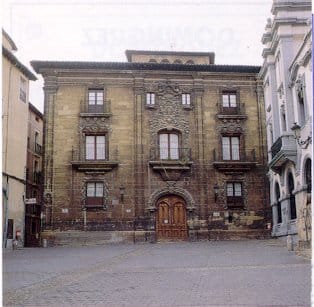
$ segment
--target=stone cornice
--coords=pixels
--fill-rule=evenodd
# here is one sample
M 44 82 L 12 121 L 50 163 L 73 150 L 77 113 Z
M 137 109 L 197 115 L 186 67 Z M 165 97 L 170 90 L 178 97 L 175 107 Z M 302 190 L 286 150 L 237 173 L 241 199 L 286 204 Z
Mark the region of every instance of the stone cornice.
M 273 5 L 271 9 L 271 13 L 274 15 L 275 15 L 279 12 L 278 11 L 311 11 L 311 0 L 306 1 L 306 0 L 301 2 L 299 1 L 280 1 L 276 0 L 278 1 L 274 1 Z
M 253 73 L 257 74 L 260 70 L 260 66 L 232 65 L 216 65 L 212 64 L 208 65 L 196 65 L 174 64 L 145 63 L 114 62 L 83 62 L 75 61 L 71 62 L 53 61 L 30 61 L 33 68 L 37 73 L 46 74 L 49 72 L 56 73 L 56 70 L 65 71 L 74 70 L 80 72 L 84 71 L 119 70 L 127 72 L 140 71 L 187 71 L 204 72 L 239 73 Z

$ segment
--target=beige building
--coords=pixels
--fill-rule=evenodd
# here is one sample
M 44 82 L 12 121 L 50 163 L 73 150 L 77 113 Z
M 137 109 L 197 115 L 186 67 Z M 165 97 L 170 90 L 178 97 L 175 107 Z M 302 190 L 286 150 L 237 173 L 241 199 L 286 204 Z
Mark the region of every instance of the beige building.
M 29 80 L 35 81 L 36 77 L 30 72 L 30 70 L 19 61 L 14 54 L 17 49 L 13 41 L 5 31 L 2 31 L 2 137 L 2 186 L 3 192 L 2 196 L 3 204 L 3 240 L 4 246 L 9 247 L 17 233 L 20 238 L 20 244 L 23 244 L 24 239 L 25 197 L 25 191 L 27 138 Z
M 264 127 L 264 104 L 261 83 L 258 78 L 259 67 L 214 65 L 214 53 L 192 52 L 172 52 L 127 50 L 128 63 L 32 61 L 33 68 L 44 77 L 45 105 L 44 109 L 45 125 L 44 162 L 45 230 L 42 235 L 52 244 L 95 243 L 125 241 L 135 241 L 177 240 L 263 238 L 269 236 L 268 223 L 270 218 L 266 172 L 266 137 Z

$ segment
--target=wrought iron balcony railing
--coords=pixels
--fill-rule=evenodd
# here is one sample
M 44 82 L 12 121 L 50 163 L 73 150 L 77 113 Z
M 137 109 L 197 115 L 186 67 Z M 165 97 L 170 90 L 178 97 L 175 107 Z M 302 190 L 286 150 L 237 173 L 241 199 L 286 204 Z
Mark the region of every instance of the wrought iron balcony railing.
M 109 171 L 113 169 L 114 167 L 118 166 L 118 150 L 114 148 L 110 148 L 112 149 L 108 152 L 108 150 L 103 158 L 99 159 L 96 156 L 95 159 L 86 159 L 85 148 L 81 150 L 72 150 L 70 163 L 71 163 L 73 167 L 79 170 L 98 170 Z
M 217 154 L 216 150 L 214 148 L 213 153 L 213 163 L 214 167 L 223 172 L 244 172 L 249 171 L 257 165 L 256 153 L 254 149 L 250 151 L 243 151 L 239 153 L 239 159 L 235 160 L 227 160 L 222 158 L 224 157 L 220 154 Z
M 36 184 L 40 184 L 41 182 L 42 177 L 42 173 L 38 171 L 37 173 L 36 170 L 33 174 L 33 182 Z
M 189 148 L 174 148 L 166 147 L 164 148 L 160 147 L 150 148 L 150 160 L 153 161 L 183 161 L 181 162 L 187 161 L 187 162 L 191 160 L 191 149 Z
M 111 101 L 109 100 L 102 102 L 104 103 L 100 105 L 94 104 L 93 105 L 89 104 L 87 100 L 81 100 L 80 105 L 80 113 L 86 115 L 90 114 L 109 115 L 111 114 Z
M 239 151 L 241 152 L 236 155 L 240 158 L 235 160 L 229 159 L 228 160 L 223 158 L 222 154 L 218 154 L 216 150 L 215 148 L 213 151 L 213 161 L 216 162 L 227 162 L 225 163 L 232 162 L 237 163 L 237 162 L 241 163 L 242 162 L 256 162 L 256 153 L 255 149 L 254 149 L 250 151 Z
M 40 155 L 41 153 L 42 155 L 42 146 L 36 143 L 35 144 L 35 152 Z
M 236 106 L 237 107 L 224 107 L 220 101 L 217 105 L 218 107 L 218 114 L 223 115 L 245 115 L 245 110 L 244 103 L 242 103 L 238 102 Z

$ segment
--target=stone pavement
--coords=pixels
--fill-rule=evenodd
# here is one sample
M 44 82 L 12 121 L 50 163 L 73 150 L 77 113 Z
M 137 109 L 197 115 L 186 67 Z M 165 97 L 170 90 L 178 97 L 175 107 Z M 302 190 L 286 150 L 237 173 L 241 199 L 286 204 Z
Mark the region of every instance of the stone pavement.
M 279 240 L 252 241 L 227 241 L 187 242 L 127 245 L 129 244 L 82 247 L 26 248 L 14 251 L 5 251 L 3 255 L 3 302 L 4 306 L 139 306 L 237 306 L 241 305 L 254 306 L 259 305 L 310 306 L 311 278 L 311 262 L 298 256 L 293 252 L 288 252 Z

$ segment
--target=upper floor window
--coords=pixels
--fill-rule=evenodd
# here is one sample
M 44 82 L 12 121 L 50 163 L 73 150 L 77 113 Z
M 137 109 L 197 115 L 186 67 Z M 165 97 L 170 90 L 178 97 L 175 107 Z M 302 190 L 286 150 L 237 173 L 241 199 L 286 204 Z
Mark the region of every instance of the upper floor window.
M 305 183 L 307 186 L 307 193 L 311 193 L 312 189 L 312 183 L 311 166 L 311 159 L 307 159 L 305 165 Z
M 194 63 L 194 61 L 193 60 L 189 60 L 185 63 L 188 64 L 193 65 Z
M 188 106 L 190 106 L 191 102 L 191 98 L 189 93 L 186 93 L 182 94 L 182 104 Z
M 27 86 L 26 80 L 21 77 L 20 80 L 20 100 L 24 102 L 26 102 L 26 98 Z
M 236 108 L 237 106 L 237 99 L 236 92 L 222 92 L 222 104 L 223 108 Z
M 302 127 L 305 123 L 305 119 L 306 115 L 305 108 L 304 90 L 303 86 L 302 81 L 300 81 L 296 91 L 297 99 L 298 103 L 299 115 L 299 123 Z
M 155 93 L 153 93 L 149 92 L 151 93 L 146 93 L 146 105 L 155 105 Z
M 238 182 L 228 182 L 226 186 L 227 190 L 226 192 L 227 194 L 227 205 L 232 207 L 233 206 L 243 206 L 243 198 L 242 187 L 242 183 Z
M 238 136 L 234 136 L 230 137 L 225 136 L 223 137 L 222 138 L 222 146 L 223 160 L 240 160 L 240 139 Z
M 168 59 L 164 59 L 160 62 L 163 63 L 169 64 L 169 60 Z
M 102 113 L 104 110 L 104 93 L 102 89 L 89 89 L 88 92 L 88 112 L 93 113 Z
M 106 152 L 105 135 L 87 135 L 86 138 L 86 145 L 85 143 L 86 149 L 86 160 L 105 160 L 106 158 Z
M 104 186 L 102 182 L 88 182 L 86 185 L 86 206 L 103 206 L 104 188 Z
M 171 132 L 163 132 L 159 134 L 159 139 L 160 159 L 169 159 L 174 160 L 179 159 L 179 136 L 177 133 L 173 132 L 169 131 Z
M 152 63 L 156 63 L 158 62 L 154 59 L 150 59 L 149 62 Z

